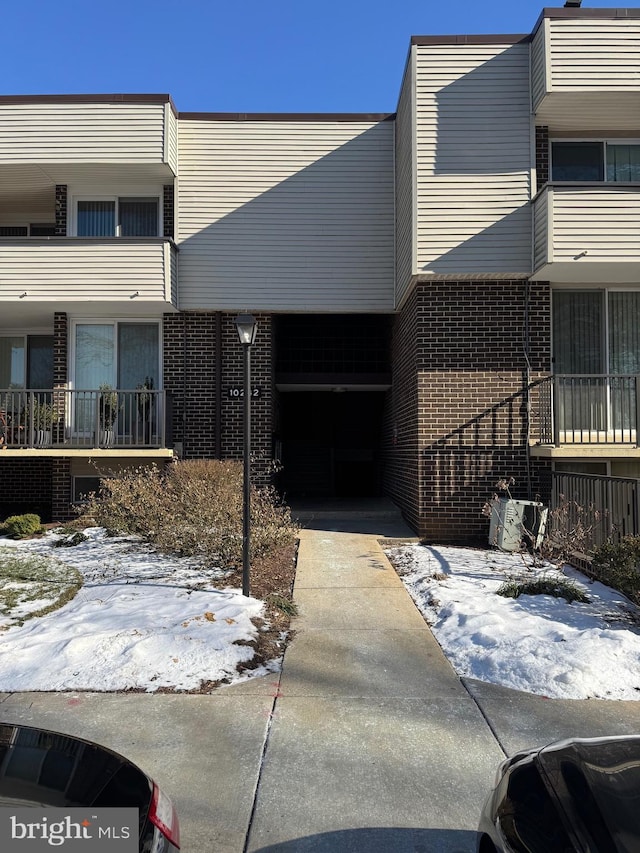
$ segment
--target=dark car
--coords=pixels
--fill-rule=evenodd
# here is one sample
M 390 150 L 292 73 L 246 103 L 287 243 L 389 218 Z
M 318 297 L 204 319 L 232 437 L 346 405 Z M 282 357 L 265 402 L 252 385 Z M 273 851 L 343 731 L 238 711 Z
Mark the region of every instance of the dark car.
M 537 749 L 516 754 L 500 765 L 495 786 L 485 805 L 480 822 L 477 850 L 481 853 L 586 853 L 637 853 L 640 849 L 640 736 L 631 736 L 566 740 Z
M 0 802 L 3 821 L 11 810 L 29 807 L 68 809 L 79 807 L 95 809 L 137 809 L 139 848 L 140 853 L 174 853 L 179 850 L 179 827 L 176 812 L 170 800 L 144 772 L 123 756 L 93 742 L 42 729 L 8 724 L 0 724 Z

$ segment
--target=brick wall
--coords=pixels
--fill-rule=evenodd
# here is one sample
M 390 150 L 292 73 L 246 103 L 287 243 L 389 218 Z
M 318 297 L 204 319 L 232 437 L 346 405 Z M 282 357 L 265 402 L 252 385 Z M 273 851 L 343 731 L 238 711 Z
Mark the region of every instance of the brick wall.
M 415 289 L 403 310 L 396 318 L 392 338 L 392 389 L 385 414 L 384 433 L 384 455 L 385 461 L 383 475 L 384 490 L 402 509 L 407 520 L 415 529 L 419 528 L 421 515 L 418 458 L 418 383 L 417 360 L 418 295 Z
M 182 443 L 182 454 L 184 458 L 207 458 L 216 456 L 216 434 L 218 416 L 216 402 L 216 366 L 218 351 L 216 313 L 185 312 L 179 315 L 164 315 L 164 388 L 171 394 L 173 403 L 173 440 Z
M 550 174 L 550 154 L 549 131 L 547 126 L 536 126 L 535 131 L 536 167 L 536 191 L 538 191 L 548 182 Z
M 56 443 L 62 442 L 64 437 L 65 421 L 65 415 L 67 407 L 67 399 L 65 390 L 68 386 L 68 318 L 65 312 L 54 312 L 54 321 L 53 364 L 54 391 L 52 402 L 55 409 L 59 416 L 59 420 L 53 428 Z
M 67 236 L 67 185 L 56 185 L 55 190 L 55 207 L 56 227 L 55 232 L 56 236 Z
M 30 511 L 38 513 L 44 521 L 51 521 L 52 479 L 52 459 L 7 459 L 9 451 L 0 451 L 0 520 L 12 514 L 19 514 Z
M 51 495 L 52 513 L 52 519 L 55 521 L 65 521 L 75 517 L 75 513 L 71 510 L 72 492 L 71 469 L 71 459 L 55 457 L 52 461 L 52 491 Z
M 68 318 L 66 313 L 60 312 L 54 312 L 54 347 L 53 352 L 54 366 L 54 388 L 66 388 L 68 377 Z
M 230 396 L 230 390 L 243 387 L 243 354 L 232 315 L 202 312 L 184 312 L 179 315 L 164 315 L 164 383 L 173 400 L 173 441 L 181 444 L 183 458 L 241 458 L 243 449 L 243 407 L 241 398 Z M 252 400 L 252 455 L 255 460 L 255 476 L 263 480 L 272 454 L 273 390 L 272 325 L 270 315 L 257 315 L 258 329 L 256 342 L 251 351 L 252 387 L 259 389 L 260 396 Z
M 527 283 L 520 281 L 448 281 L 417 285 L 414 294 L 398 318 L 394 335 L 394 417 L 398 424 L 398 443 L 388 451 L 387 473 L 392 482 L 388 488 L 420 535 L 438 541 L 463 541 L 486 535 L 486 521 L 480 511 L 499 477 L 515 476 L 514 497 L 529 497 L 526 427 L 527 423 L 526 364 L 523 347 L 525 327 Z M 550 293 L 548 283 L 529 283 L 529 328 L 531 379 L 547 375 L 550 363 Z M 530 463 L 531 493 L 544 493 L 547 463 Z M 411 506 L 417 506 L 417 524 L 414 515 Z M 414 462 L 414 449 L 417 445 L 418 461 Z
M 174 239 L 174 221 L 175 217 L 174 212 L 174 185 L 164 185 L 163 190 L 163 237 Z
M 251 350 L 251 387 L 259 392 L 259 396 L 252 398 L 251 410 L 252 458 L 252 472 L 257 482 L 264 482 L 268 477 L 268 470 L 272 457 L 273 411 L 273 375 L 272 318 L 268 315 L 256 315 L 257 325 L 256 341 Z M 244 379 L 243 349 L 239 342 L 238 334 L 233 315 L 222 315 L 222 364 L 223 368 L 222 407 L 222 458 L 241 458 L 243 454 L 243 421 L 244 405 L 242 399 L 230 396 L 230 389 L 243 387 Z

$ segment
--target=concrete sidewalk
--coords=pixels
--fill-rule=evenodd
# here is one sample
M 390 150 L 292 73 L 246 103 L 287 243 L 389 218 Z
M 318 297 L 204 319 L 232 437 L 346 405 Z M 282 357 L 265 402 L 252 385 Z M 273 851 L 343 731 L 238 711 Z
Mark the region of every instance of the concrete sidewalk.
M 294 595 L 301 612 L 294 625 L 297 635 L 287 650 L 264 761 L 248 845 L 248 851 L 385 851 L 472 851 L 479 810 L 503 754 L 477 706 L 451 668 L 378 543 L 377 535 L 412 536 L 409 530 L 387 520 L 359 521 L 357 534 L 343 530 L 351 525 L 322 519 L 323 530 L 302 530 Z
M 184 852 L 189 853 L 324 851 L 335 853 L 472 853 L 480 809 L 503 755 L 563 737 L 640 732 L 640 702 L 555 701 L 473 681 L 458 679 L 383 553 L 378 537 L 412 537 L 397 514 L 373 507 L 368 515 L 341 507 L 339 517 L 309 516 L 302 531 L 295 594 L 300 611 L 281 675 L 256 679 L 203 696 L 175 694 L 0 694 L 0 720 L 42 726 L 95 740 L 127 755 L 152 775 L 173 799 L 180 816 Z

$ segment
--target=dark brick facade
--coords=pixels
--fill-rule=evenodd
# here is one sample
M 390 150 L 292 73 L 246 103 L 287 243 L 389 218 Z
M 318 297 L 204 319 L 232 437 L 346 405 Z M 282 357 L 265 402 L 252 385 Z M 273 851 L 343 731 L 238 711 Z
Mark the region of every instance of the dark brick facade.
M 241 458 L 243 446 L 243 416 L 242 399 L 230 395 L 232 391 L 243 387 L 243 354 L 232 315 L 210 312 L 184 312 L 178 315 L 164 315 L 164 385 L 172 400 L 173 416 L 172 428 L 174 443 L 179 444 L 182 458 Z M 252 349 L 252 387 L 259 389 L 260 396 L 252 400 L 252 446 L 256 477 L 264 480 L 271 457 L 273 422 L 272 410 L 273 392 L 272 325 L 270 315 L 257 315 L 258 329 L 256 342 Z
M 536 126 L 535 131 L 536 171 L 536 191 L 538 191 L 549 181 L 550 173 L 550 154 L 549 131 L 547 126 Z
M 66 388 L 68 377 L 68 318 L 66 313 L 60 312 L 54 312 L 54 349 L 53 353 L 54 365 L 54 388 Z
M 55 232 L 56 236 L 67 236 L 67 185 L 56 185 L 55 190 L 55 213 L 56 225 Z
M 72 494 L 71 461 L 67 458 L 54 457 L 52 461 L 52 493 L 51 497 L 52 509 L 52 518 L 56 521 L 66 521 L 76 516 L 71 508 Z
M 27 512 L 37 512 L 44 521 L 50 521 L 52 517 L 52 460 L 47 458 L 27 459 L 10 458 L 10 451 L 0 451 L 0 520 L 11 514 Z
M 387 448 L 387 489 L 420 535 L 437 541 L 460 541 L 486 536 L 486 521 L 480 511 L 500 477 L 515 477 L 514 497 L 545 496 L 547 464 L 527 459 L 527 367 L 524 350 L 525 330 L 528 325 L 530 380 L 547 375 L 550 364 L 550 291 L 547 283 L 515 281 L 447 281 L 419 284 L 397 319 L 394 335 L 393 419 L 397 432 L 396 442 Z
M 384 489 L 401 507 L 408 522 L 417 530 L 420 524 L 420 493 L 418 423 L 417 415 L 418 405 L 418 295 L 415 289 L 402 312 L 396 317 L 392 342 L 393 387 L 390 393 L 391 402 L 385 413 L 385 462 L 383 478 Z
M 166 238 L 174 239 L 174 233 L 175 229 L 174 225 L 175 215 L 175 194 L 173 185 L 164 185 L 163 190 L 163 236 Z

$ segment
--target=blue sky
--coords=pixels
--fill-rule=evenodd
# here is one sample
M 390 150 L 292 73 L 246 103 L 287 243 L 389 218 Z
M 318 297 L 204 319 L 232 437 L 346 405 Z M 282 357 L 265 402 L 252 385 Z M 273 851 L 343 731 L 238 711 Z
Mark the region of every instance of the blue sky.
M 394 112 L 411 35 L 467 33 L 528 33 L 533 28 L 542 6 L 532 0 L 488 0 L 484 3 L 473 0 L 287 0 L 227 0 L 109 0 L 38 0 L 3 4 L 3 36 L 0 54 L 0 94 L 93 93 L 170 93 L 179 111 L 284 112 Z M 583 8 L 625 5 L 611 0 L 583 0 Z

